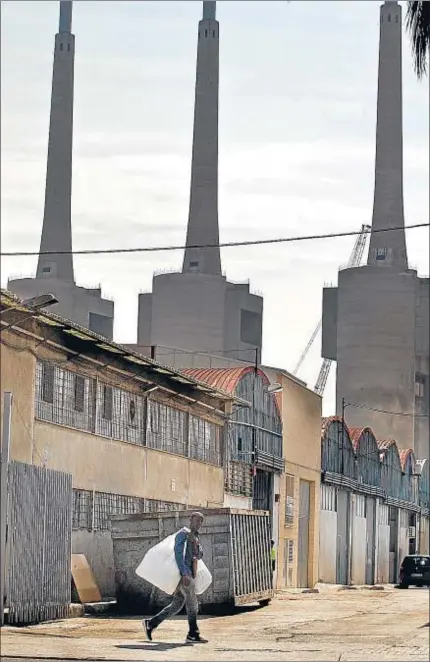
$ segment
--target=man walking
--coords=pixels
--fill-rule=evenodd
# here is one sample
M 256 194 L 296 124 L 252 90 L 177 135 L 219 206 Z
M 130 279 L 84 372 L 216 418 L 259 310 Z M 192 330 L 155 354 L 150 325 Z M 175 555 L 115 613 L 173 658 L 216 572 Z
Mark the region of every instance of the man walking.
M 152 618 L 143 621 L 147 639 L 152 642 L 152 632 L 165 620 L 174 616 L 179 613 L 185 604 L 189 626 L 189 630 L 185 643 L 208 643 L 200 635 L 197 622 L 198 604 L 195 588 L 195 580 L 197 568 L 197 563 L 203 556 L 202 550 L 199 543 L 198 532 L 203 522 L 204 516 L 200 513 L 196 512 L 191 515 L 189 532 L 185 527 L 176 534 L 174 551 L 181 578 L 173 597 L 172 602 Z

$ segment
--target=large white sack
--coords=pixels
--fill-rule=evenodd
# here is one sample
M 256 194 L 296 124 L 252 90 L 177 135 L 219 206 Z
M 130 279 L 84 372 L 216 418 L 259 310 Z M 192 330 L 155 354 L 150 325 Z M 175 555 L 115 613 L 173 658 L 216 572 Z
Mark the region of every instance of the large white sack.
M 177 534 L 176 533 L 169 536 L 155 546 L 148 550 L 142 561 L 136 569 L 136 574 L 169 595 L 174 593 L 180 581 L 180 573 L 176 562 L 174 553 L 175 539 Z M 201 594 L 209 587 L 212 582 L 212 577 L 207 567 L 201 559 L 197 563 L 197 571 L 195 581 L 195 590 L 197 595 Z

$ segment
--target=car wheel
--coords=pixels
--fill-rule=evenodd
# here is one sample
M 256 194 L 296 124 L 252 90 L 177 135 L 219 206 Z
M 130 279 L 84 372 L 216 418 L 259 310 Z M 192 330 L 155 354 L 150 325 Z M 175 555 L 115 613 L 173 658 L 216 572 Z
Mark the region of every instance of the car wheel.
M 399 588 L 404 589 L 408 589 L 409 587 L 409 585 L 405 583 L 400 583 L 399 586 Z

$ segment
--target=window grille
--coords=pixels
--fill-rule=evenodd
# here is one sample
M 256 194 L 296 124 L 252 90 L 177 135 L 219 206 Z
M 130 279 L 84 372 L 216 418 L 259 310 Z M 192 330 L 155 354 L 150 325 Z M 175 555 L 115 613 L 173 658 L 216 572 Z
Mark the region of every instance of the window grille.
M 321 510 L 336 512 L 337 510 L 337 494 L 336 489 L 333 485 L 321 484 L 321 502 L 320 506 Z
M 221 466 L 221 428 L 217 425 L 194 416 L 190 415 L 189 420 L 189 433 L 190 455 L 191 458 Z
M 145 407 L 144 398 L 133 393 L 98 382 L 97 387 L 97 420 L 96 433 L 105 436 L 121 440 L 140 445 L 144 445 L 145 439 L 145 428 L 144 424 L 145 416 Z
M 180 410 L 121 389 L 92 379 L 47 362 L 37 361 L 36 370 L 35 417 L 42 420 L 83 430 L 116 439 L 164 451 L 222 466 L 222 447 L 223 427 L 191 415 L 187 424 L 188 415 Z M 147 421 L 145 430 L 145 409 L 148 405 Z
M 381 503 L 379 505 L 379 515 L 378 520 L 380 525 L 388 525 L 389 523 L 389 506 L 385 504 Z
M 96 492 L 94 502 L 94 529 L 101 530 L 106 530 L 110 529 L 110 519 L 112 515 L 119 515 L 136 514 L 144 512 L 144 499 L 138 497 L 134 497 L 102 492 Z
M 148 400 L 148 407 L 147 436 L 147 446 L 154 449 L 161 450 L 185 456 L 187 455 L 186 432 L 186 414 L 179 410 L 159 402 Z
M 92 524 L 92 520 L 91 516 L 92 510 L 92 502 L 93 496 L 92 492 L 85 490 L 79 490 L 73 489 L 73 504 L 72 523 L 72 527 L 74 530 L 85 529 L 91 530 Z
M 225 491 L 230 494 L 252 498 L 252 478 L 250 465 L 248 463 L 232 461 L 231 460 L 227 462 L 225 473 Z
M 294 522 L 294 504 L 295 500 L 294 497 L 295 481 L 294 476 L 290 475 L 286 475 L 286 488 L 285 511 L 285 526 L 292 526 Z
M 110 530 L 111 526 L 110 520 L 112 515 L 123 515 L 144 513 L 167 512 L 185 510 L 186 506 L 180 503 L 134 497 L 108 493 L 73 489 L 73 504 L 72 525 L 74 530 Z
M 365 518 L 366 516 L 366 495 L 356 494 L 355 497 L 355 511 L 356 517 Z
M 38 362 L 36 366 L 36 375 L 35 414 L 36 418 L 58 424 L 62 424 L 87 431 L 93 431 L 92 384 L 92 380 L 48 363 Z

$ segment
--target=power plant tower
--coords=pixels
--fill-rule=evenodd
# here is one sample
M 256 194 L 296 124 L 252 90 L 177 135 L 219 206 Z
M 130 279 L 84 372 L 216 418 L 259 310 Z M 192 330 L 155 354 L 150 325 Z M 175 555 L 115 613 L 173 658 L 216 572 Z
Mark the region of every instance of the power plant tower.
M 203 1 L 203 18 L 199 25 L 196 76 L 190 196 L 188 225 L 183 267 L 183 272 L 194 272 L 221 275 L 221 262 L 219 245 L 218 205 L 218 124 L 219 70 L 219 25 L 216 19 L 216 1 Z M 215 247 L 205 249 L 193 247 L 207 244 Z
M 216 19 L 216 1 L 203 1 L 203 17 L 198 24 L 198 37 L 189 216 L 182 272 L 154 275 L 152 292 L 139 295 L 138 332 L 137 349 L 148 354 L 152 346 L 162 348 L 160 355 L 164 363 L 186 367 L 190 366 L 190 352 L 203 352 L 234 360 L 254 361 L 256 350 L 261 353 L 263 299 L 250 293 L 248 283 L 239 284 L 229 282 L 222 274 L 219 243 L 218 204 L 218 122 L 219 100 L 219 23 Z M 201 367 L 201 354 L 196 365 Z
M 71 196 L 72 192 L 73 114 L 75 39 L 72 29 L 72 10 L 73 4 L 71 0 L 60 0 L 59 30 L 55 37 L 48 149 L 44 210 L 42 231 L 36 277 L 8 281 L 8 288 L 20 297 L 27 298 L 46 293 L 53 293 L 60 302 L 54 307 L 55 312 L 99 333 L 103 336 L 112 339 L 113 335 L 113 302 L 102 299 L 100 288 L 88 289 L 75 285 L 72 248 Z
M 429 458 L 429 278 L 419 278 L 416 272 L 408 267 L 404 222 L 403 197 L 402 73 L 402 10 L 397 1 L 387 1 L 380 7 L 380 34 L 376 135 L 375 181 L 372 227 L 367 265 L 339 271 L 338 288 L 324 288 L 323 297 L 322 357 L 337 361 L 336 401 L 338 415 L 344 413 L 348 424 L 354 426 L 370 425 L 379 439 L 393 438 L 404 448 L 413 448 L 416 458 Z

